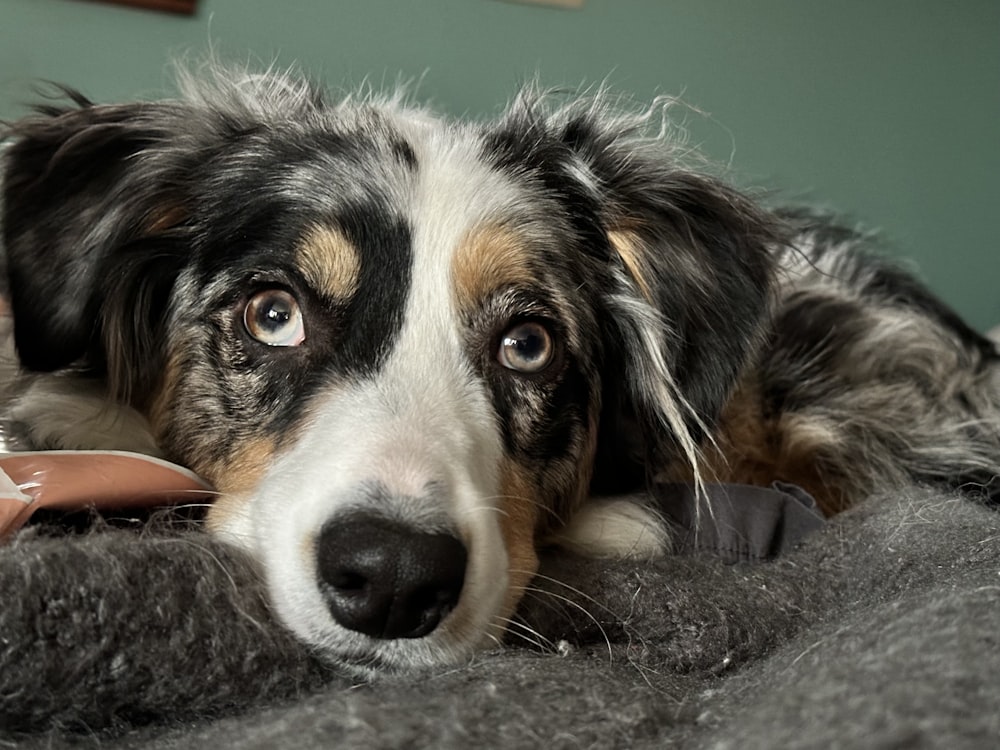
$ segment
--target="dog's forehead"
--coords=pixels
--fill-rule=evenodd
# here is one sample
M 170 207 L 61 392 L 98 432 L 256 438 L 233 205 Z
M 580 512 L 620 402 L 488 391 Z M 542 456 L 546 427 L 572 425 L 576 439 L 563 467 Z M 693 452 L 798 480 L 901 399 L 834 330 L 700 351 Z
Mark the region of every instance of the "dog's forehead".
M 269 282 L 295 287 L 301 279 L 330 312 L 320 328 L 313 328 L 313 343 L 322 335 L 336 371 L 370 373 L 379 370 L 409 324 L 457 342 L 476 317 L 480 326 L 501 325 L 500 316 L 517 316 L 518 310 L 490 308 L 490 302 L 512 289 L 547 298 L 550 310 L 583 304 L 579 291 L 585 268 L 569 250 L 575 237 L 566 205 L 525 165 L 500 164 L 491 150 L 488 128 L 457 125 L 419 113 L 392 110 L 347 125 L 334 121 L 304 129 L 272 128 L 234 144 L 218 163 L 208 165 L 204 201 L 197 204 L 197 221 L 205 236 L 197 261 L 179 284 L 202 289 L 188 298 L 229 306 L 240 295 Z
M 420 279 L 431 288 L 423 309 L 446 300 L 467 313 L 491 293 L 505 287 L 537 284 L 540 259 L 568 234 L 560 219 L 557 203 L 532 180 L 512 169 L 497 167 L 488 154 L 488 140 L 479 129 L 457 127 L 423 115 L 401 112 L 380 121 L 379 128 L 367 127 L 337 139 L 326 163 L 321 160 L 300 166 L 298 175 L 285 177 L 297 187 L 327 185 L 309 199 L 323 201 L 319 211 L 325 217 L 303 230 L 296 252 L 296 262 L 306 279 L 322 294 L 345 298 L 359 292 L 362 273 L 366 263 L 387 263 L 387 235 L 373 228 L 395 225 L 404 228 L 392 238 L 401 245 L 391 249 L 400 264 L 411 267 L 407 285 Z
M 413 233 L 414 268 L 426 274 L 438 273 L 447 281 L 449 297 L 466 313 L 495 288 L 525 280 L 532 245 L 528 237 L 544 228 L 533 199 L 537 200 L 529 184 L 493 167 L 484 157 L 482 143 L 476 138 L 456 136 L 446 140 L 431 138 L 416 148 L 419 164 L 409 215 Z

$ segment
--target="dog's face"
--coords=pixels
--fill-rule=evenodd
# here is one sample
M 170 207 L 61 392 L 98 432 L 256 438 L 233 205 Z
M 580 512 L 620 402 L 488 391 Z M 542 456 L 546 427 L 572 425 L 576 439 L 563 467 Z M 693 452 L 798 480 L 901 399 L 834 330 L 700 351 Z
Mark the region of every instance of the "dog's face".
M 499 635 L 536 568 L 538 541 L 567 522 L 595 484 L 613 489 L 631 484 L 649 461 L 692 460 L 702 432 L 715 418 L 756 333 L 768 297 L 768 222 L 748 201 L 713 180 L 681 171 L 661 144 L 640 139 L 631 120 L 611 118 L 597 107 L 570 107 L 550 114 L 528 96 L 490 125 L 458 125 L 388 102 L 329 104 L 290 79 L 246 77 L 176 102 L 53 110 L 17 125 L 5 159 L 4 234 L 18 350 L 27 368 L 52 371 L 81 363 L 108 376 L 114 393 L 146 414 L 165 453 L 209 479 L 222 494 L 209 513 L 209 527 L 251 551 L 262 562 L 278 613 L 302 638 L 346 662 L 370 669 L 452 662 Z

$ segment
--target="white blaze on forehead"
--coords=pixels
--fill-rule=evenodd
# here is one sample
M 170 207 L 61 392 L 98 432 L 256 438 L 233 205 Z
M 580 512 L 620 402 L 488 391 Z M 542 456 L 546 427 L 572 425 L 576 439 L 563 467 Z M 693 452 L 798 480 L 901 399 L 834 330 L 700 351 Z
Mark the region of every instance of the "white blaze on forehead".
M 510 180 L 481 161 L 478 143 L 465 132 L 415 127 L 409 135 L 418 162 L 406 208 L 411 236 L 411 278 L 402 327 L 381 373 L 375 378 L 387 398 L 397 400 L 396 408 L 411 419 L 413 432 L 431 437 L 439 431 L 464 438 L 459 451 L 471 450 L 469 471 L 487 472 L 483 483 L 496 487 L 496 470 L 501 458 L 499 430 L 485 384 L 476 376 L 466 348 L 462 319 L 456 304 L 452 260 L 472 232 L 511 214 L 520 195 Z
M 452 270 L 454 257 L 468 237 L 478 231 L 495 225 L 512 216 L 530 213 L 522 191 L 506 176 L 483 162 L 480 143 L 467 132 L 438 130 L 413 134 L 424 136 L 413 139 L 418 166 L 408 209 L 412 235 L 413 273 L 409 311 L 420 313 L 427 301 L 434 300 L 439 304 L 454 300 Z M 448 312 L 454 316 L 453 305 Z
M 518 196 L 511 182 L 482 162 L 477 143 L 460 132 L 436 130 L 409 133 L 417 165 L 407 207 L 411 236 L 411 279 L 402 328 L 377 382 L 402 419 L 400 428 L 408 439 L 416 439 L 432 459 L 423 456 L 417 461 L 445 462 L 438 471 L 454 486 L 450 513 L 471 542 L 470 571 L 475 573 L 489 562 L 491 576 L 504 569 L 502 546 L 497 527 L 499 472 L 502 455 L 501 438 L 489 394 L 468 359 L 461 318 L 456 307 L 452 259 L 472 230 L 508 213 Z

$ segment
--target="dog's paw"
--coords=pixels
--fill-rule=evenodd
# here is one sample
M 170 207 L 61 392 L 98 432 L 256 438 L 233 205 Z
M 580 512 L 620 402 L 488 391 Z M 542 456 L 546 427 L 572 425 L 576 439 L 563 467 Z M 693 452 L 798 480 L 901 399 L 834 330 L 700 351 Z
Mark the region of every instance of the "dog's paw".
M 602 499 L 591 499 L 577 512 L 568 524 L 551 537 L 549 541 L 555 545 L 584 556 L 635 559 L 653 559 L 668 553 L 671 548 L 670 536 L 664 520 L 652 509 L 643 504 L 642 496 Z

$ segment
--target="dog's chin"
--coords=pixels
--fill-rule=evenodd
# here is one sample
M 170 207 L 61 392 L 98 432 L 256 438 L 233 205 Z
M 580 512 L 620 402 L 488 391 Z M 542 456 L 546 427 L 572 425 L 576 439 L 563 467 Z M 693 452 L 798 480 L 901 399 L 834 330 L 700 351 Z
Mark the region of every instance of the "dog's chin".
M 430 634 L 421 638 L 382 640 L 344 629 L 320 613 L 301 608 L 298 603 L 290 604 L 276 598 L 274 604 L 282 621 L 291 629 L 297 637 L 326 662 L 354 676 L 368 680 L 394 675 L 406 674 L 466 663 L 476 652 L 498 646 L 504 632 L 501 626 L 486 619 L 471 626 L 455 626 L 464 616 L 459 608 L 453 613 L 454 623 L 449 618 Z

